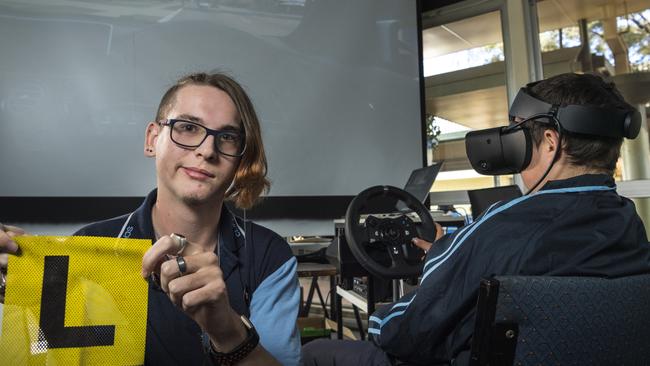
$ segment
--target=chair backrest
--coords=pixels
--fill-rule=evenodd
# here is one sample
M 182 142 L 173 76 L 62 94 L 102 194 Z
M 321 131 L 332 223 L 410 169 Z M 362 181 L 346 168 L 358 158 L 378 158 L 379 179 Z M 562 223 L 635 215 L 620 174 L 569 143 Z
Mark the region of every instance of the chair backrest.
M 475 332 L 472 343 L 471 365 L 650 365 L 650 273 L 613 279 L 586 277 L 504 276 L 481 280 Z

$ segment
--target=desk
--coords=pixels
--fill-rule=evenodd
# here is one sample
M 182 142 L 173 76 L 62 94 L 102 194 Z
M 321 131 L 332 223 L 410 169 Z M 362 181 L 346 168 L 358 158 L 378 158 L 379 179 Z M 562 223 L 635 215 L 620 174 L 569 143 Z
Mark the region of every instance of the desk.
M 304 317 L 308 316 L 314 294 L 315 291 L 318 296 L 326 318 L 330 318 L 329 314 L 336 314 L 335 302 L 332 296 L 332 294 L 335 288 L 335 276 L 337 275 L 337 271 L 336 267 L 330 264 L 312 263 L 298 263 L 297 274 L 298 272 L 298 277 L 311 277 L 312 279 L 308 295 L 303 305 L 301 288 L 301 303 L 300 316 Z M 325 276 L 329 277 L 330 285 L 329 294 L 330 292 L 330 313 L 328 313 L 325 301 L 318 285 L 318 277 Z

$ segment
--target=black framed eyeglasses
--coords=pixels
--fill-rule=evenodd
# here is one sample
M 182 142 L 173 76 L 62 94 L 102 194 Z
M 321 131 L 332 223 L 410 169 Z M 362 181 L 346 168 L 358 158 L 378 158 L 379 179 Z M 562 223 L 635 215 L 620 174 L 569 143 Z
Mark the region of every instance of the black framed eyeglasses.
M 157 122 L 163 126 L 169 126 L 171 140 L 178 145 L 183 147 L 192 149 L 198 147 L 204 142 L 207 137 L 211 135 L 215 137 L 215 147 L 223 155 L 234 157 L 239 157 L 243 156 L 246 147 L 245 140 L 245 135 L 242 131 L 234 130 L 216 130 L 210 129 L 198 123 L 181 119 L 166 119 Z

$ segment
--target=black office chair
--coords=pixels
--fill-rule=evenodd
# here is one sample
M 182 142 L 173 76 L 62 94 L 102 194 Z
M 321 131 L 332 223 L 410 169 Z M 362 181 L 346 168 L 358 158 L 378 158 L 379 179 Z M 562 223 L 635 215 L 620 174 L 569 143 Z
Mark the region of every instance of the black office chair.
M 472 345 L 470 365 L 650 365 L 650 274 L 612 279 L 585 277 L 554 277 L 504 276 L 481 280 L 475 330 Z

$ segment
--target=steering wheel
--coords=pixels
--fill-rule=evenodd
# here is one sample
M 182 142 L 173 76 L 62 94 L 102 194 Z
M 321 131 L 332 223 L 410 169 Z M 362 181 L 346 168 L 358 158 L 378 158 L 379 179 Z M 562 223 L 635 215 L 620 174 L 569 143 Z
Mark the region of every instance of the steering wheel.
M 434 241 L 437 230 L 429 211 L 421 202 L 409 193 L 401 189 L 391 186 L 375 186 L 367 189 L 358 194 L 348 206 L 345 218 L 345 236 L 352 253 L 359 263 L 371 273 L 379 277 L 390 279 L 416 277 L 422 273 L 424 251 L 410 242 L 412 238 L 419 237 L 430 242 Z M 391 215 L 368 214 L 362 222 L 362 212 L 367 212 L 370 207 L 386 206 L 392 202 L 401 202 L 418 216 L 421 223 L 417 223 L 410 217 L 402 213 Z M 398 211 L 396 203 L 394 211 Z

